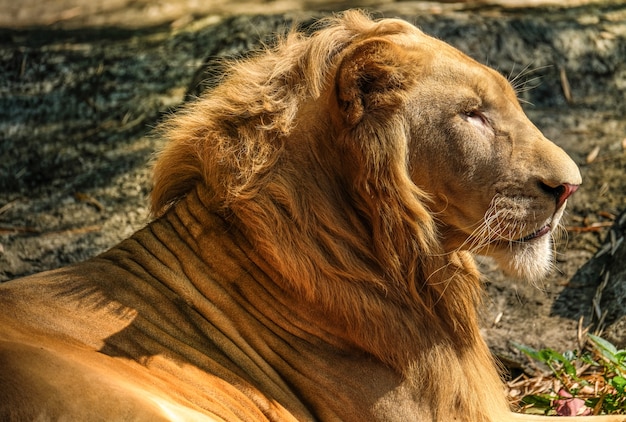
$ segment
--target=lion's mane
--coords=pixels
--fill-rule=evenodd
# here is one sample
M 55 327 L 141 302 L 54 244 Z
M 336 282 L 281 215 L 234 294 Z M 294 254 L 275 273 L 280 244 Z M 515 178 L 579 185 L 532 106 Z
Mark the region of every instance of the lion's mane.
M 275 46 L 253 58 L 230 64 L 221 83 L 163 124 L 162 132 L 169 142 L 155 164 L 152 210 L 158 216 L 199 185 L 212 197 L 209 205 L 240 226 L 276 276 L 276 282 L 322 309 L 328 327 L 414 380 L 435 414 L 444 415 L 454 407 L 472 414 L 482 413 L 475 408 L 492 402 L 492 408 L 503 407 L 502 389 L 491 358 L 479 334 L 475 310 L 480 296 L 479 279 L 470 256 L 463 253 L 443 253 L 434 218 L 428 208 L 429 198 L 410 180 L 405 123 L 395 112 L 394 102 L 402 100 L 406 81 L 402 74 L 388 74 L 396 80 L 394 93 L 381 96 L 378 111 L 354 118 L 355 125 L 347 126 L 340 121 L 318 118 L 324 113 L 334 115 L 341 113 L 341 99 L 333 99 L 339 63 L 362 40 L 416 30 L 405 23 L 394 19 L 375 23 L 359 12 L 347 12 L 340 18 L 329 18 L 319 22 L 324 29 L 307 38 L 292 31 Z M 380 63 L 369 72 L 389 72 Z M 403 61 L 401 53 L 387 59 Z M 362 71 L 357 59 L 354 72 Z M 481 379 L 481 388 L 472 383 Z

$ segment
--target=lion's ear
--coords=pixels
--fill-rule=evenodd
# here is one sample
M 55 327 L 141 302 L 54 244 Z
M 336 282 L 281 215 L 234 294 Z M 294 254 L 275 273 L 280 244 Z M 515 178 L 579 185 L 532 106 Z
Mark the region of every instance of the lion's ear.
M 338 105 L 344 121 L 350 127 L 357 125 L 369 113 L 392 111 L 400 103 L 405 94 L 408 81 L 410 77 L 408 55 L 401 47 L 387 40 L 379 38 L 373 38 L 358 44 L 346 53 L 339 66 L 336 79 L 336 92 Z

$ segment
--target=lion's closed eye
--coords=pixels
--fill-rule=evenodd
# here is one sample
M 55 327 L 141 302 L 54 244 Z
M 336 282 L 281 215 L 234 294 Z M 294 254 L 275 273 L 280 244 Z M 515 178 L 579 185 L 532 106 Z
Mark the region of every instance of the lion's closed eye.
M 461 118 L 471 126 L 471 128 L 476 130 L 482 135 L 486 137 L 492 137 L 494 133 L 494 129 L 488 116 L 483 111 L 478 108 L 471 108 L 467 111 L 461 113 Z
M 475 108 L 463 113 L 463 118 L 469 123 L 478 129 L 486 134 L 493 134 L 493 129 L 491 123 L 485 113 L 478 109 L 479 108 Z

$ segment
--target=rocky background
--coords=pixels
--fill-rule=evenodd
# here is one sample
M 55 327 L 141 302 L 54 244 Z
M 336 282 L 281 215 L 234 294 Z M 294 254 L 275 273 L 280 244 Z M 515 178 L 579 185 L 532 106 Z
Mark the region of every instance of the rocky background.
M 562 238 L 558 242 L 554 275 L 535 286 L 504 277 L 489 260 L 481 259 L 487 291 L 483 316 L 483 331 L 492 349 L 512 367 L 523 359 L 510 342 L 565 351 L 579 348 L 580 331 L 587 329 L 601 333 L 620 347 L 626 347 L 626 214 L 626 72 L 626 4 L 622 1 L 559 1 L 552 5 L 544 0 L 444 3 L 401 1 L 233 1 L 61 0 L 53 2 L 0 0 L 0 121 L 0 282 L 88 258 L 110 247 L 149 221 L 150 161 L 163 142 L 151 132 L 160 119 L 210 84 L 216 58 L 241 56 L 297 22 L 304 27 L 318 17 L 356 5 L 378 16 L 405 18 L 514 80 L 528 115 L 547 136 L 568 151 L 581 168 L 584 184 L 570 202 Z

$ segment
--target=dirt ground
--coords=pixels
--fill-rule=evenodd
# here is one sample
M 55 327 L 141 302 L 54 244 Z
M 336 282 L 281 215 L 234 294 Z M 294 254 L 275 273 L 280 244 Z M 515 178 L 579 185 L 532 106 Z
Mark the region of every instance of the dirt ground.
M 240 2 L 218 1 L 100 1 L 70 0 L 50 2 L 0 0 L 0 49 L 0 282 L 85 259 L 112 246 L 149 221 L 150 160 L 163 143 L 151 131 L 163 115 L 172 111 L 198 89 L 204 62 L 245 52 L 278 29 L 355 4 L 347 1 L 244 1 Z M 610 340 L 626 347 L 626 273 L 615 262 L 626 262 L 626 254 L 604 254 L 602 261 L 591 258 L 624 235 L 624 226 L 615 226 L 613 238 L 608 232 L 626 206 L 626 5 L 621 1 L 587 1 L 565 2 L 503 0 L 498 4 L 386 1 L 358 3 L 380 16 L 401 16 L 516 80 L 524 82 L 519 91 L 529 117 L 550 138 L 569 152 L 582 169 L 584 184 L 570 202 L 565 235 L 558 243 L 555 273 L 537 286 L 504 277 L 489 260 L 481 260 L 487 290 L 482 328 L 491 348 L 511 365 L 524 361 L 510 342 L 562 350 L 578 348 L 578 324 L 584 315 L 584 326 L 602 321 Z M 603 286 L 605 274 L 612 275 Z

